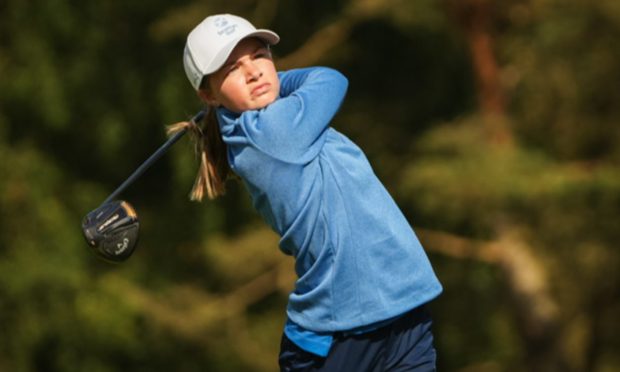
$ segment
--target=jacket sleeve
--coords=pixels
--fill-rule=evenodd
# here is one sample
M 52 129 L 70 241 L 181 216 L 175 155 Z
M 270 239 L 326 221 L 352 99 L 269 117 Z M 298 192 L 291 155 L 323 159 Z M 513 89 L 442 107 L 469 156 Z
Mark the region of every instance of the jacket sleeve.
M 249 140 L 262 151 L 282 161 L 294 163 L 304 163 L 308 162 L 318 155 L 324 143 L 328 127 L 330 122 L 340 107 L 345 95 L 348 85 L 347 79 L 338 71 L 324 67 L 315 67 L 288 71 L 279 74 L 280 80 L 280 97 L 270 105 L 261 110 L 245 112 L 241 117 L 241 124 Z

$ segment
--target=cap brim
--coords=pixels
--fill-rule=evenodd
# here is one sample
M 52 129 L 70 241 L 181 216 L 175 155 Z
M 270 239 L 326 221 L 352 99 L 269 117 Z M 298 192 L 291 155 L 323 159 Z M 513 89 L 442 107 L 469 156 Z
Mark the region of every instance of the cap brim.
M 269 30 L 263 29 L 259 29 L 255 31 L 242 36 L 232 41 L 225 46 L 220 51 L 212 61 L 208 69 L 205 70 L 204 75 L 208 75 L 213 73 L 220 69 L 224 64 L 238 43 L 245 39 L 249 38 L 254 37 L 258 38 L 266 42 L 271 45 L 277 44 L 280 40 L 279 36 L 274 32 Z

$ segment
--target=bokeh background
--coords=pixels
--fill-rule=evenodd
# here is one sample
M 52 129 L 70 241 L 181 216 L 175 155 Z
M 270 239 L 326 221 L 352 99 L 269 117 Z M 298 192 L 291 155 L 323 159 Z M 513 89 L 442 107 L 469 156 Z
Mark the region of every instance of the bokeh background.
M 182 140 L 122 196 L 136 207 L 142 221 L 141 240 L 133 258 L 117 266 L 98 260 L 87 248 L 80 230 L 81 217 L 94 208 L 166 139 L 164 125 L 190 118 L 201 106 L 184 75 L 181 57 L 186 34 L 208 14 L 232 12 L 279 33 L 283 41 L 273 50 L 280 70 L 320 64 L 340 69 L 351 81 L 348 96 L 333 124 L 364 148 L 376 171 L 411 222 L 427 250 L 446 291 L 431 306 L 440 371 L 620 371 L 620 167 L 620 3 L 616 0 L 372 0 L 292 1 L 263 0 L 137 1 L 1 0 L 0 9 L 0 371 L 275 371 L 287 295 L 294 283 L 293 260 L 279 253 L 277 239 L 252 209 L 244 186 L 232 181 L 225 199 L 199 204 L 187 200 L 197 165 L 188 138 Z

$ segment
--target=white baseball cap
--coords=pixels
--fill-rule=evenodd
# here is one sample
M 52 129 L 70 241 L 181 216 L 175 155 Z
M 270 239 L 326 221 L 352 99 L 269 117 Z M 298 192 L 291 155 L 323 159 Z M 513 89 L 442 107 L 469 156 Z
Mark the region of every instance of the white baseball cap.
M 198 90 L 203 77 L 216 71 L 223 65 L 237 44 L 242 40 L 249 37 L 257 37 L 272 45 L 278 44 L 280 38 L 275 32 L 264 29 L 257 29 L 245 19 L 231 14 L 220 14 L 207 17 L 189 33 L 184 50 L 183 62 L 186 74 L 194 89 Z

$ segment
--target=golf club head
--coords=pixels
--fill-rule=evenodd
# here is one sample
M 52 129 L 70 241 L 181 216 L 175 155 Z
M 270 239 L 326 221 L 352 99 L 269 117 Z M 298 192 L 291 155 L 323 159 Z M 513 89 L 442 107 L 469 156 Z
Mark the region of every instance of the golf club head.
M 85 238 L 88 244 L 99 257 L 107 261 L 114 262 L 120 262 L 124 261 L 130 257 L 134 251 L 138 239 L 139 227 L 139 223 L 137 215 L 133 207 L 128 203 L 124 201 L 113 201 L 104 204 L 87 214 L 83 220 L 82 225 L 82 230 Z

